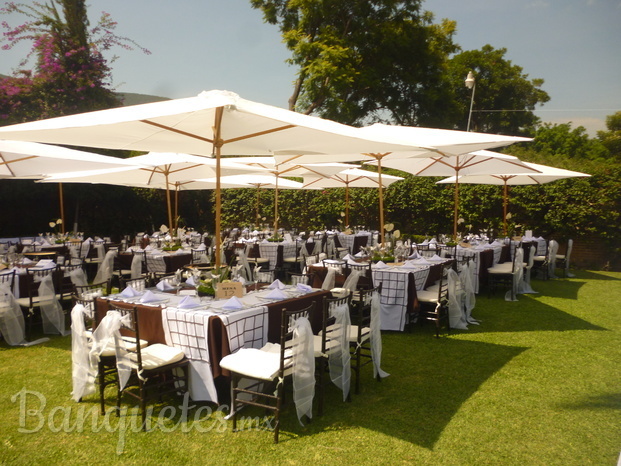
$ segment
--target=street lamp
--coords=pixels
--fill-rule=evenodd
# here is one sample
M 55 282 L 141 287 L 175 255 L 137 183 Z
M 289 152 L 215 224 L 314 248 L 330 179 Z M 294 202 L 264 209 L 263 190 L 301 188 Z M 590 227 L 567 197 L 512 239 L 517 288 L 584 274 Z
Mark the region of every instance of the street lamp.
M 465 85 L 468 89 L 472 89 L 472 93 L 469 113 L 467 127 L 467 131 L 471 130 L 470 129 L 471 118 L 472 114 L 474 97 L 475 93 L 476 84 L 474 76 L 472 72 L 473 71 L 469 71 L 466 79 L 465 80 Z

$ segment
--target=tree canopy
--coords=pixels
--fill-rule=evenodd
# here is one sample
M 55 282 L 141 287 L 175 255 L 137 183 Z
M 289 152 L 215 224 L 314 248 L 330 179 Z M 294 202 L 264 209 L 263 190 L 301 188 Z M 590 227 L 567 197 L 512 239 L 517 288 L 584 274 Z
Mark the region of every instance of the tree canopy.
M 25 16 L 28 20 L 23 24 L 12 27 L 6 21 L 2 22 L 3 34 L 2 49 L 7 50 L 22 42 L 32 43 L 32 50 L 10 77 L 0 80 L 0 124 L 9 124 L 120 106 L 121 102 L 111 88 L 111 71 L 102 52 L 116 44 L 128 49 L 136 43 L 128 39 L 116 36 L 114 32 L 116 24 L 107 13 L 103 13 L 96 26 L 90 29 L 84 0 L 52 0 L 48 3 L 35 2 L 31 4 L 7 3 L 0 13 Z M 35 60 L 33 71 L 25 68 L 30 58 Z

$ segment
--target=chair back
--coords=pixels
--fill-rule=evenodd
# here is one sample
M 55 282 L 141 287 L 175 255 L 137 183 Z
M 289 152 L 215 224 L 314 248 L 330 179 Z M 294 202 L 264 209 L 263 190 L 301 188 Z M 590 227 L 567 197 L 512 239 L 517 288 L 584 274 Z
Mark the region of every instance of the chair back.
M 3 287 L 7 289 L 12 293 L 14 294 L 15 274 L 15 270 L 13 270 L 9 272 L 0 273 L 0 287 Z
M 312 302 L 309 306 L 301 309 L 293 310 L 282 309 L 281 321 L 280 344 L 280 372 L 279 377 L 283 377 L 286 370 L 292 366 L 293 362 L 294 353 L 296 349 L 296 344 L 294 340 L 295 321 L 301 317 L 307 318 L 312 323 L 316 303 Z
M 92 300 L 109 294 L 111 287 L 110 280 L 106 280 L 98 283 L 94 283 L 85 285 L 75 285 L 74 288 L 75 293 L 75 298 L 83 300 Z
M 146 289 L 147 285 L 147 279 L 145 278 L 138 278 L 134 279 L 122 279 L 120 280 L 121 286 L 123 289 L 130 285 L 134 290 L 139 291 L 143 291 Z
M 345 272 L 344 274 L 347 279 L 353 271 L 357 271 L 361 273 L 356 289 L 369 289 L 373 288 L 372 269 L 372 264 L 370 261 L 366 263 L 354 264 L 347 262 L 345 264 Z
M 131 338 L 132 342 L 131 341 L 132 350 L 136 355 L 136 361 L 138 373 L 143 370 L 142 361 L 140 337 L 140 331 L 138 319 L 138 311 L 136 306 L 126 307 L 121 307 L 111 301 L 108 304 L 108 312 L 113 311 L 117 311 L 124 317 L 129 316 L 129 318 L 121 321 L 120 332 L 126 337 Z
M 323 303 L 322 324 L 322 341 L 321 350 L 322 354 L 326 354 L 326 351 L 329 346 L 330 340 L 334 338 L 336 318 L 333 314 L 334 309 L 344 305 L 351 309 L 351 305 L 352 293 L 348 293 L 344 297 L 332 298 L 324 297 Z

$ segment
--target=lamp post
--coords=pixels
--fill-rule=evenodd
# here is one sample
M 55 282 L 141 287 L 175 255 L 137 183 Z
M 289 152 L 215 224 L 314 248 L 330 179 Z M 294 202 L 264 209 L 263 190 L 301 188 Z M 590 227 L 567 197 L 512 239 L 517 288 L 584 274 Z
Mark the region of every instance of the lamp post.
M 465 85 L 468 89 L 472 89 L 472 91 L 470 107 L 467 126 L 467 131 L 471 130 L 470 129 L 471 118 L 472 114 L 474 97 L 475 93 L 476 84 L 474 76 L 472 72 L 473 71 L 469 71 L 466 79 L 465 80 Z

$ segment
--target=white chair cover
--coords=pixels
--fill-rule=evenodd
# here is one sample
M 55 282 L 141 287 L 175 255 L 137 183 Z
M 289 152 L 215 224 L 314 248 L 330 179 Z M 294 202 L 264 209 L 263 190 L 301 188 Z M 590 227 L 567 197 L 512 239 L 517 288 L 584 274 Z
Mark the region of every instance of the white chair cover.
M 524 251 L 522 247 L 518 247 L 515 253 L 514 266 L 512 272 L 512 286 L 510 290 L 506 292 L 505 297 L 505 301 L 517 301 L 517 297 L 518 291 L 522 285 L 524 273 L 523 260 L 523 255 Z
M 48 334 L 59 333 L 63 336 L 67 335 L 71 332 L 65 329 L 65 317 L 61 306 L 56 296 L 51 272 L 41 280 L 38 290 L 39 304 L 41 310 L 44 333 Z
M 238 253 L 239 261 L 241 262 L 242 268 L 242 274 L 245 280 L 246 279 L 250 283 L 253 279 L 252 269 L 251 268 L 246 254 L 243 250 L 239 250 Z
M 324 290 L 328 290 L 328 291 L 334 288 L 335 286 L 335 281 L 336 269 L 332 268 L 327 268 L 327 272 L 321 287 Z
M 119 389 L 122 390 L 125 386 L 131 374 L 132 369 L 137 366 L 131 362 L 128 356 L 124 341 L 121 337 L 119 331 L 122 323 L 127 322 L 131 319 L 131 315 L 122 316 L 120 312 L 116 311 L 108 311 L 106 315 L 101 321 L 93 333 L 93 343 L 89 354 L 90 362 L 96 366 L 103 352 L 107 347 L 115 345 L 116 358 L 119 381 Z
M 25 334 L 25 324 L 23 314 L 19 305 L 15 299 L 13 294 L 9 288 L 8 284 L 4 284 L 4 286 L 0 286 L 0 331 L 8 345 L 13 346 L 26 345 Z
M 73 285 L 78 286 L 84 286 L 88 284 L 86 275 L 83 269 L 81 268 L 76 268 L 69 273 L 69 276 Z
M 91 360 L 89 354 L 88 340 L 84 323 L 84 314 L 90 312 L 86 307 L 81 304 L 76 304 L 73 308 L 71 313 L 72 353 L 72 399 L 78 402 L 85 396 L 95 393 L 95 382 L 97 374 L 97 364 L 91 364 Z
M 573 247 L 573 239 L 569 239 L 568 241 L 567 250 L 565 256 L 565 276 L 569 278 L 575 277 L 575 275 L 570 273 L 569 271 L 570 263 L 570 258 Z
M 351 375 L 351 367 L 350 362 L 351 358 L 349 348 L 349 330 L 351 323 L 348 304 L 342 304 L 329 310 L 331 316 L 335 317 L 335 322 L 330 337 L 331 340 L 335 340 L 337 344 L 330 347 L 329 356 L 329 364 L 330 376 L 333 383 L 343 391 L 343 401 L 347 400 L 350 391 Z
M 364 274 L 364 271 L 352 269 L 349 276 L 348 276 L 343 285 L 343 288 L 347 289 L 352 292 L 356 291 L 358 282 L 360 277 Z
M 520 284 L 519 283 L 517 294 L 533 294 L 537 292 L 532 289 L 531 284 L 531 271 L 534 264 L 534 258 L 536 251 L 536 246 L 530 246 L 529 260 L 526 267 L 525 266 L 524 278 Z
M 133 258 L 132 259 L 130 270 L 131 270 L 131 279 L 136 279 L 141 277 L 142 273 L 142 267 L 143 259 L 142 254 L 134 254 Z
M 98 266 L 98 270 L 93 282 L 95 283 L 99 283 L 110 280 L 112 276 L 113 271 L 114 259 L 118 251 L 111 249 L 106 254 L 104 258 Z
M 468 261 L 468 263 L 464 265 L 460 274 L 461 285 L 464 293 L 464 306 L 466 323 L 471 324 L 479 324 L 479 321 L 473 318 L 471 314 L 476 304 L 475 283 L 475 274 L 476 266 L 473 261 Z
M 448 283 L 448 301 L 449 323 L 451 328 L 466 330 L 468 329 L 465 317 L 465 313 L 463 311 L 464 307 L 465 295 L 460 285 L 459 275 L 453 269 L 449 269 L 447 277 Z
M 558 250 L 559 246 L 558 242 L 554 240 L 550 240 L 549 244 L 548 257 L 548 278 L 557 278 L 555 274 L 556 264 L 556 257 Z
M 310 322 L 307 317 L 299 317 L 293 324 L 293 352 L 292 356 L 293 370 L 293 396 L 297 414 L 299 420 L 302 425 L 302 418 L 305 414 L 309 419 L 312 418 L 312 408 L 315 389 L 314 355 L 313 334 Z
M 375 292 L 372 296 L 371 302 L 370 340 L 372 361 L 373 360 L 374 378 L 378 376 L 382 378 L 391 375 L 381 369 L 382 342 L 381 335 L 380 293 Z

